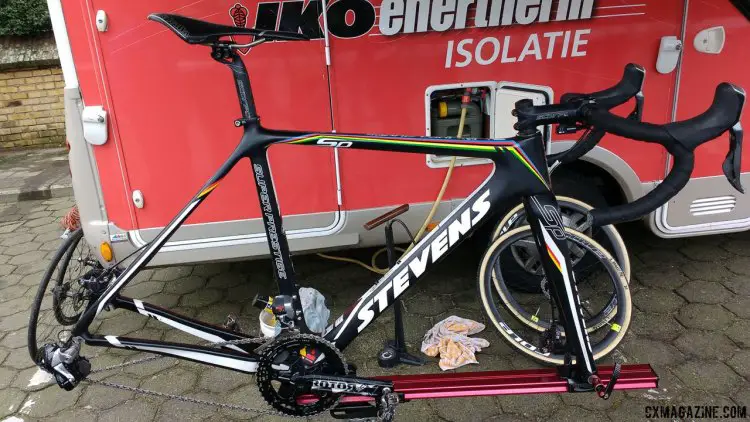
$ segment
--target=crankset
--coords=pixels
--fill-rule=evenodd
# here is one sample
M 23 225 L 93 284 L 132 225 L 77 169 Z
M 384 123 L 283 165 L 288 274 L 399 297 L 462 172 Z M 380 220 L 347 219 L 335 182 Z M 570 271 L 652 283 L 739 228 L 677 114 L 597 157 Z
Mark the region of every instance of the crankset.
M 263 348 L 258 364 L 256 379 L 261 394 L 270 405 L 281 412 L 291 416 L 307 416 L 317 414 L 334 407 L 342 396 L 360 396 L 374 398 L 377 403 L 374 416 L 381 415 L 381 419 L 388 420 L 389 414 L 393 414 L 394 400 L 392 396 L 393 386 L 391 382 L 357 377 L 352 375 L 343 355 L 333 344 L 318 336 L 299 334 L 279 337 Z

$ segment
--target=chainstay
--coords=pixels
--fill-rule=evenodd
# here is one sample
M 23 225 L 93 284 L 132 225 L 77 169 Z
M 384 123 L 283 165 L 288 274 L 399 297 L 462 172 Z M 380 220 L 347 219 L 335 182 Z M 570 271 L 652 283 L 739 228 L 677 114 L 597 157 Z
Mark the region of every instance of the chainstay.
M 172 356 L 162 355 L 156 355 L 108 366 L 91 371 L 92 374 L 118 369 L 134 365 L 167 358 L 178 359 Z M 231 345 L 252 344 L 263 344 L 273 339 L 271 339 L 260 337 L 249 337 L 247 338 L 217 342 L 210 342 L 206 345 L 215 348 Z
M 86 379 L 85 382 L 156 397 L 172 399 L 184 402 L 252 413 L 279 416 L 290 418 L 307 418 L 307 416 L 295 416 L 270 408 L 260 409 L 227 403 L 215 402 L 192 397 L 160 392 L 101 380 Z M 212 347 L 221 347 L 229 345 L 254 344 L 264 344 L 279 340 L 275 338 L 250 337 L 248 338 L 208 343 Z M 99 373 L 134 365 L 167 358 L 178 359 L 171 356 L 155 355 L 102 368 L 92 371 L 91 374 Z M 318 340 L 325 343 L 336 353 L 343 364 L 346 372 L 348 373 L 349 367 L 343 354 L 331 343 L 321 337 L 313 335 L 298 334 L 285 337 L 285 341 L 291 337 L 299 337 Z M 338 405 L 341 396 L 329 407 L 320 413 Z

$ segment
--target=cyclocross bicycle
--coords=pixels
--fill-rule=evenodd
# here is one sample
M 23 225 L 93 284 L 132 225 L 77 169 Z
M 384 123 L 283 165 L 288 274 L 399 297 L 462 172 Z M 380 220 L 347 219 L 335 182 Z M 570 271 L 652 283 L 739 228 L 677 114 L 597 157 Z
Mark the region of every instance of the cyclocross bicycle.
M 29 331 L 29 351 L 34 362 L 52 375 L 63 389 L 72 389 L 90 373 L 90 362 L 80 354 L 82 344 L 136 350 L 194 361 L 256 375 L 257 385 L 263 397 L 277 412 L 296 416 L 313 415 L 328 409 L 342 417 L 369 415 L 391 420 L 397 403 L 418 399 L 525 393 L 594 391 L 606 398 L 615 389 L 655 388 L 659 379 L 649 365 L 597 367 L 588 335 L 567 244 L 573 240 L 606 263 L 613 279 L 624 277 L 609 253 L 583 234 L 564 229 L 555 197 L 551 190 L 543 140 L 537 126 L 555 123 L 577 128 L 591 127 L 630 138 L 664 145 L 674 157 L 673 170 L 658 187 L 634 203 L 587 212 L 592 225 L 603 225 L 640 218 L 662 205 L 686 184 L 693 168 L 693 149 L 731 129 L 731 147 L 723 168 L 730 182 L 739 190 L 741 129 L 738 124 L 745 97 L 742 89 L 721 83 L 709 111 L 688 121 L 658 126 L 614 116 L 607 111 L 638 91 L 627 77 L 617 86 L 599 93 L 568 95 L 561 104 L 535 106 L 528 100 L 516 104 L 518 136 L 508 139 L 488 140 L 298 132 L 263 129 L 257 114 L 247 71 L 236 49 L 253 47 L 265 42 L 306 40 L 302 34 L 225 26 L 170 14 L 154 14 L 148 18 L 166 26 L 187 43 L 211 46 L 211 58 L 229 67 L 233 74 L 242 115 L 234 124 L 245 132 L 233 153 L 171 222 L 124 269 L 114 266 L 85 274 L 85 306 L 60 341 L 39 344 L 39 314 L 50 310 L 41 306 L 49 279 L 44 279 L 32 308 Z M 311 333 L 305 323 L 298 288 L 267 157 L 267 148 L 276 143 L 488 158 L 494 162 L 494 173 L 468 197 L 320 335 Z M 443 257 L 449 254 L 503 203 L 522 198 L 525 212 L 549 285 L 549 292 L 558 314 L 555 320 L 565 334 L 558 354 L 564 358 L 558 368 L 505 372 L 501 371 L 400 376 L 371 378 L 359 377 L 340 352 Z M 229 171 L 245 157 L 251 162 L 279 294 L 266 302 L 283 328 L 277 337 L 269 339 L 252 337 L 230 329 L 214 326 L 119 293 L 142 270 L 195 209 L 217 188 Z M 205 346 L 90 333 L 90 325 L 103 311 L 117 308 L 139 313 L 212 343 Z M 486 251 L 479 279 L 488 277 L 502 239 L 516 235 L 523 227 L 505 233 Z M 616 312 L 630 315 L 630 300 L 626 290 Z M 250 44 L 238 45 L 229 39 L 237 34 L 255 37 Z M 591 142 L 576 147 L 579 152 L 597 144 Z M 612 331 L 617 338 L 625 331 Z

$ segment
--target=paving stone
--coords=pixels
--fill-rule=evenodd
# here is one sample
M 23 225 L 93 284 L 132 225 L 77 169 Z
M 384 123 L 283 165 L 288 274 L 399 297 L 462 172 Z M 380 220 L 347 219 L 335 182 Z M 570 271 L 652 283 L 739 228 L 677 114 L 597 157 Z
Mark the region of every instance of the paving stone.
M 29 318 L 29 312 L 18 312 L 12 315 L 3 317 L 0 320 L 0 331 L 15 331 L 28 326 Z
M 198 320 L 220 325 L 225 323 L 228 315 L 232 314 L 240 319 L 240 323 L 241 331 L 247 330 L 253 324 L 257 325 L 258 323 L 257 317 L 258 309 L 249 305 L 251 307 L 250 312 L 256 314 L 254 318 L 244 318 L 240 316 L 241 309 L 241 305 L 236 303 L 227 303 L 222 301 L 213 305 L 199 309 L 196 317 Z M 242 321 L 246 319 L 249 321 Z
M 86 387 L 78 403 L 78 407 L 92 408 L 98 410 L 105 410 L 110 409 L 133 398 L 135 393 L 126 390 L 93 384 Z M 137 380 L 117 374 L 117 375 L 107 379 L 107 381 L 130 386 L 135 386 L 138 384 Z
M 750 276 L 750 257 L 746 257 L 732 257 L 727 264 L 727 268 L 731 271 L 737 274 L 746 276 Z
M 731 396 L 733 400 L 737 405 L 741 406 L 745 406 L 748 410 L 750 415 L 750 388 L 745 388 L 737 391 Z
M 703 361 L 691 360 L 677 366 L 674 371 L 678 378 L 688 385 L 712 393 L 720 394 L 732 391 L 744 382 L 732 369 L 722 362 L 714 361 Z
M 122 313 L 117 317 L 111 317 L 104 320 L 96 331 L 98 333 L 105 335 L 126 335 L 137 331 L 143 328 L 147 320 L 145 317 L 131 313 L 126 314 Z
M 677 267 L 662 264 L 657 266 L 650 266 L 633 273 L 633 277 L 642 285 L 655 288 L 666 289 L 676 289 L 683 285 L 687 280 L 685 276 L 681 273 Z
M 641 289 L 633 295 L 632 301 L 637 308 L 645 312 L 656 313 L 672 313 L 684 305 L 685 301 L 678 295 L 671 290 L 653 289 Z
M 20 390 L 9 388 L 0 389 L 0 418 L 13 414 L 20 408 L 26 397 L 27 393 Z
M 37 391 L 45 389 L 54 383 L 54 378 L 45 372 L 38 368 L 30 368 L 18 372 L 18 374 L 12 382 L 12 387 L 26 391 Z
M 685 354 L 695 356 L 704 359 L 710 359 L 715 358 L 723 361 L 731 357 L 737 349 L 734 343 L 728 339 L 725 335 L 718 331 L 710 331 L 688 330 L 674 342 L 675 346 Z
M 21 370 L 33 367 L 35 367 L 34 363 L 31 359 L 27 347 L 24 346 L 16 349 L 12 349 L 9 355 L 3 363 L 4 367 L 12 368 L 17 370 Z
M 712 304 L 723 303 L 733 296 L 732 293 L 721 284 L 716 282 L 709 282 L 697 280 L 688 283 L 681 287 L 677 292 L 688 301 L 692 303 L 701 303 Z
M 19 284 L 22 279 L 21 275 L 14 274 L 10 274 L 8 275 L 2 276 L 2 278 L 0 278 L 0 286 L 4 288 L 15 286 Z M 36 292 L 36 290 L 34 290 L 34 295 Z
M 19 280 L 19 284 L 32 288 L 38 288 L 45 273 L 42 271 L 38 271 L 40 272 L 35 272 L 21 276 L 20 274 L 18 277 L 23 277 Z
M 97 413 L 94 409 L 78 408 L 73 409 L 64 411 L 45 419 L 45 422 L 51 421 L 54 422 L 68 422 L 72 421 L 79 422 L 95 422 L 97 418 Z
M 144 297 L 143 301 L 162 307 L 170 309 L 176 307 L 179 301 L 180 296 L 176 294 L 162 293 L 159 293 L 145 297 Z
M 738 320 L 728 328 L 725 332 L 726 335 L 739 346 L 743 348 L 750 348 L 750 321 L 746 320 Z
M 177 365 L 179 361 L 168 358 L 164 358 L 125 367 L 123 371 L 140 379 L 153 376 L 160 372 L 162 372 Z
M 29 251 L 13 257 L 9 260 L 9 264 L 18 266 L 19 265 L 27 264 L 33 262 L 38 262 L 42 260 L 46 255 L 46 253 L 42 251 Z
M 633 336 L 626 336 L 619 348 L 629 362 L 647 362 L 653 365 L 668 365 L 677 362 L 681 362 L 684 358 L 678 349 L 671 345 L 661 341 L 637 338 Z
M 1 265 L 0 266 L 0 276 L 5 276 L 12 273 L 16 268 L 16 265 L 3 264 Z
M 59 413 L 64 410 L 72 407 L 76 402 L 80 396 L 82 391 L 81 389 L 74 389 L 70 391 L 66 391 L 60 388 L 54 387 L 45 390 L 31 393 L 26 399 L 18 413 L 22 415 L 26 415 L 35 418 L 45 418 Z
M 0 245 L 5 246 L 13 246 L 21 244 L 32 241 L 35 237 L 35 235 L 27 233 L 15 233 L 11 236 L 3 236 L 0 240 Z
M 255 383 L 254 379 L 250 375 L 216 367 L 210 367 L 201 372 L 198 387 L 203 390 L 213 393 L 219 393 L 224 394 L 240 387 L 246 384 Z
M 39 250 L 45 250 L 50 251 L 59 249 L 62 243 L 61 234 L 59 230 L 54 230 L 52 231 L 46 232 L 38 234 L 33 238 L 34 242 L 40 244 Z M 34 236 L 34 233 L 29 235 Z
M 198 404 L 175 400 L 168 400 L 161 405 L 156 416 L 155 421 L 162 421 L 167 422 L 178 421 L 182 422 L 201 421 L 206 419 L 216 414 L 217 408 L 202 404 Z
M 711 330 L 717 327 L 723 327 L 727 326 L 733 321 L 734 317 L 730 312 L 718 305 L 696 304 L 688 304 L 679 310 L 677 318 L 680 323 L 689 328 L 693 328 L 705 330 Z
M 46 259 L 46 254 L 43 259 L 32 262 L 26 264 L 20 265 L 14 270 L 14 274 L 25 275 L 46 271 L 49 266 L 50 259 Z M 39 285 L 39 278 L 36 283 L 31 285 Z M 45 253 L 41 251 L 36 251 L 43 254 Z
M 224 397 L 223 398 L 222 402 L 250 407 L 267 406 L 258 389 L 257 385 L 254 383 L 246 385 L 235 390 Z M 225 416 L 240 420 L 247 419 L 249 413 L 238 410 L 233 410 L 225 408 L 220 408 L 219 413 Z M 202 397 L 199 393 L 196 397 Z
M 4 317 L 6 316 L 15 314 L 22 311 L 28 311 L 29 307 L 29 299 L 22 297 L 13 299 L 6 301 L 0 305 L 0 317 Z
M 152 421 L 156 413 L 158 406 L 155 402 L 144 399 L 134 399 L 121 404 L 100 415 L 97 422 L 121 422 L 126 421 L 131 422 Z
M 746 256 L 750 256 L 750 240 L 730 240 L 724 243 L 720 246 L 726 250 L 737 255 Z
M 142 298 L 146 297 L 162 292 L 165 286 L 165 282 L 152 282 L 142 281 L 128 286 L 123 290 L 123 294 L 129 297 L 138 298 Z
M 19 285 L 15 285 L 4 288 L 0 291 L 0 302 L 5 302 L 5 301 L 18 298 L 22 296 L 29 290 L 28 286 Z
M 226 291 L 226 301 L 242 303 L 243 304 L 247 303 L 253 299 L 255 295 L 263 291 L 256 286 L 248 284 L 241 284 L 231 288 Z
M 13 257 L 19 255 L 29 252 L 37 250 L 39 246 L 39 244 L 35 242 L 26 242 L 28 243 L 23 243 L 15 245 L 16 246 L 9 247 L 4 250 L 3 254 Z
M 633 255 L 630 242 L 625 242 L 631 250 L 631 266 L 637 265 L 632 258 L 635 258 L 641 262 L 644 266 L 659 266 L 665 263 L 681 263 L 687 261 L 687 257 L 679 252 L 677 249 L 656 249 L 650 248 L 643 252 L 641 252 Z
M 17 374 L 17 371 L 13 370 L 14 369 L 4 367 L 0 367 L 0 390 L 4 389 L 10 385 L 14 378 Z
M 455 307 L 450 297 L 442 295 L 436 296 L 428 296 L 420 293 L 411 298 L 404 299 L 404 308 L 408 313 L 413 314 L 427 316 L 437 316 Z
M 737 317 L 745 319 L 750 319 L 750 296 L 744 296 L 738 295 L 724 303 L 724 307 L 736 315 Z
M 606 413 L 602 411 L 592 411 L 578 407 L 574 407 L 563 407 L 559 409 L 554 413 L 553 417 L 555 421 L 568 421 L 572 422 L 587 421 L 602 421 L 607 419 Z M 598 399 L 602 401 L 604 400 Z
M 10 352 L 9 349 L 0 348 L 0 364 L 2 364 L 7 357 L 8 357 Z
M 396 408 L 396 414 L 394 420 L 397 421 L 436 421 L 441 420 L 435 411 L 430 405 L 430 400 L 416 400 L 406 403 L 399 404 Z M 492 418 L 486 419 L 491 420 Z
M 619 422 L 622 421 L 638 421 L 649 420 L 646 418 L 647 407 L 672 404 L 653 401 L 639 397 L 625 397 L 619 406 L 609 410 L 606 413 L 610 420 Z
M 475 397 L 471 402 L 461 399 L 444 399 L 431 401 L 429 405 L 441 419 L 449 421 L 462 422 L 468 419 L 482 420 L 502 413 L 503 410 L 496 397 Z
M 7 333 L 0 342 L 0 346 L 7 347 L 5 348 L 15 349 L 23 346 L 27 344 L 27 329 L 22 329 Z
M 200 277 L 189 276 L 175 281 L 165 283 L 164 293 L 181 294 L 185 294 L 193 292 L 205 286 L 206 280 Z
M 706 407 L 710 407 L 717 406 L 719 419 L 721 418 L 724 407 L 735 406 L 735 403 L 728 397 L 724 395 L 717 395 L 711 394 L 695 389 L 689 389 L 682 392 L 681 396 L 671 404 L 687 407 L 690 406 L 695 410 L 695 406 Z M 716 420 L 718 419 L 705 417 L 700 419 L 694 419 L 686 418 L 683 420 L 694 420 L 709 419 Z M 705 412 L 703 409 L 701 412 Z
M 707 245 L 697 242 L 692 242 L 689 244 L 679 249 L 679 251 L 689 258 L 689 260 L 707 262 L 712 263 L 727 258 L 729 255 L 726 250 L 716 247 L 707 247 Z
M 222 298 L 223 294 L 220 290 L 214 289 L 201 289 L 201 290 L 182 296 L 180 300 L 180 306 L 193 307 L 203 307 L 208 306 L 217 302 Z
M 168 370 L 154 375 L 143 381 L 140 387 L 160 392 L 174 394 L 182 394 L 192 389 L 197 384 L 197 374 L 179 367 L 173 367 Z
M 680 265 L 681 272 L 689 275 L 692 280 L 700 280 L 720 282 L 732 277 L 735 273 L 730 272 L 727 268 L 721 265 L 707 265 L 706 263 L 698 262 L 687 262 Z
M 179 279 L 183 279 L 189 276 L 193 270 L 193 266 L 174 266 L 176 267 L 162 268 L 155 270 L 151 278 L 152 281 L 174 281 Z
M 743 377 L 750 382 L 750 350 L 741 350 L 737 351 L 731 359 L 727 361 L 727 364 L 738 374 Z
M 722 282 L 722 284 L 734 293 L 741 296 L 750 297 L 750 284 L 748 281 L 748 277 L 735 275 Z
M 222 290 L 237 286 L 248 282 L 243 277 L 237 274 L 231 273 L 224 273 L 215 275 L 210 278 L 206 286 L 208 288 L 213 288 Z
M 607 400 L 603 400 L 594 394 L 560 394 L 559 396 L 566 407 L 561 408 L 564 409 L 570 406 L 576 409 L 582 410 L 585 409 L 591 411 L 604 411 L 618 407 L 621 403 L 624 397 L 622 394 L 614 394 Z M 557 411 L 554 416 L 557 417 Z
M 558 410 L 562 407 L 562 402 L 559 395 L 545 394 L 539 395 L 518 395 L 498 396 L 497 400 L 504 412 L 529 417 L 548 417 Z

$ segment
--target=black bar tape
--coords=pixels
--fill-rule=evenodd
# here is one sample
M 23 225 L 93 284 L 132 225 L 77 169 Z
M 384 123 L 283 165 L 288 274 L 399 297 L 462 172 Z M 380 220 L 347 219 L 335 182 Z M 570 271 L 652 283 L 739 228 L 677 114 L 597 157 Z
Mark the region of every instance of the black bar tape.
M 635 220 L 656 210 L 679 192 L 689 182 L 694 166 L 694 153 L 678 145 L 675 145 L 669 149 L 674 158 L 673 167 L 665 179 L 652 191 L 634 202 L 609 208 L 590 210 L 590 215 L 595 226 L 602 226 L 621 223 Z

